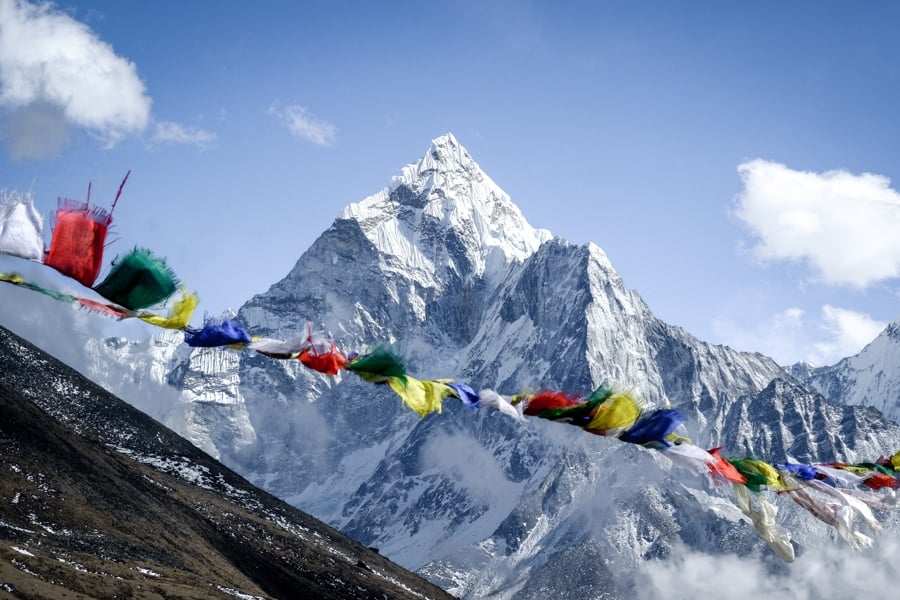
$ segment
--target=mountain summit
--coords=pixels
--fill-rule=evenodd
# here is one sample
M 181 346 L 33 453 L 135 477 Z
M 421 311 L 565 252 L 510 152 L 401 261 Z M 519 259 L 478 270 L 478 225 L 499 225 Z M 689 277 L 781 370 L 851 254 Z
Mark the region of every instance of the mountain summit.
M 344 209 L 338 218 L 357 221 L 366 237 L 383 255 L 405 259 L 403 263 L 389 265 L 421 280 L 423 284 L 439 285 L 445 272 L 472 277 L 484 276 L 492 264 L 497 268 L 512 261 L 522 261 L 550 238 L 549 232 L 532 228 L 506 193 L 489 178 L 452 134 L 448 133 L 434 140 L 426 154 L 417 162 L 404 167 L 384 190 Z
M 105 342 L 96 354 L 96 373 L 116 373 L 137 356 L 157 356 L 141 375 L 131 371 L 129 388 L 163 386 L 177 390 L 183 404 L 170 406 L 166 422 L 255 483 L 461 596 L 527 599 L 548 597 L 611 597 L 629 594 L 629 574 L 646 559 L 665 559 L 677 546 L 711 552 L 749 553 L 762 544 L 724 492 L 673 469 L 665 457 L 553 423 L 530 421 L 524 426 L 500 414 L 474 413 L 447 401 L 443 414 L 418 419 L 391 391 L 350 377 L 325 378 L 293 361 L 274 361 L 255 354 L 185 349 L 172 337 L 141 343 Z M 585 395 L 604 382 L 635 390 L 654 406 L 673 405 L 689 416 L 688 433 L 697 444 L 778 460 L 791 456 L 801 461 L 860 460 L 894 450 L 900 429 L 872 409 L 834 405 L 800 384 L 768 357 L 709 344 L 657 319 L 637 292 L 628 289 L 599 246 L 573 244 L 530 226 L 506 194 L 489 179 L 451 134 L 436 139 L 422 159 L 403 168 L 384 190 L 346 208 L 299 259 L 286 277 L 242 306 L 237 316 L 253 334 L 288 339 L 305 332 L 308 321 L 349 351 L 388 345 L 405 357 L 411 375 L 429 379 L 448 377 L 509 394 L 551 387 Z M 828 533 L 788 509 L 782 514 L 802 545 L 819 544 Z M 577 578 L 569 577 L 575 560 L 595 567 Z

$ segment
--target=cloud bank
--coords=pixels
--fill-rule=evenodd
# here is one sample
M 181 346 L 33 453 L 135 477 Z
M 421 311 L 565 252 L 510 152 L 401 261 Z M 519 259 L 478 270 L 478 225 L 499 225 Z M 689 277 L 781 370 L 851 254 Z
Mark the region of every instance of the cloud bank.
M 855 355 L 882 332 L 888 323 L 875 320 L 866 314 L 825 304 L 819 317 L 809 315 L 801 308 L 789 308 L 761 322 L 747 326 L 727 319 L 714 320 L 713 327 L 716 336 L 738 350 L 761 351 L 784 366 L 803 360 L 815 366 L 831 365 L 846 357 Z
M 827 284 L 864 288 L 878 282 L 900 277 L 900 194 L 890 187 L 890 180 L 883 176 L 867 173 L 856 175 L 840 170 L 817 173 L 796 171 L 777 163 L 759 159 L 740 164 L 738 168 L 744 187 L 737 197 L 734 213 L 757 238 L 753 253 L 760 261 L 783 260 L 803 261 L 811 267 L 815 278 Z
M 309 108 L 298 105 L 281 106 L 276 102 L 269 107 L 268 114 L 277 117 L 288 129 L 293 135 L 307 140 L 319 146 L 333 146 L 336 139 L 337 128 L 332 124 L 319 118 L 311 112 Z
M 752 600 L 767 598 L 814 600 L 820 598 L 853 598 L 857 597 L 880 598 L 893 597 L 900 571 L 900 565 L 894 558 L 900 547 L 896 540 L 884 538 L 879 539 L 874 548 L 857 553 L 844 546 L 812 546 L 793 563 L 775 572 L 760 558 L 751 556 L 741 557 L 734 555 L 715 556 L 678 547 L 669 560 L 644 562 L 639 566 L 635 576 L 635 597 L 641 600 L 662 600 L 678 598 Z
M 54 155 L 68 139 L 66 132 L 70 126 L 83 128 L 108 147 L 128 136 L 142 132 L 149 124 L 151 101 L 133 63 L 117 55 L 111 46 L 101 40 L 86 26 L 46 4 L 33 5 L 21 0 L 0 0 L 0 108 L 7 123 L 3 140 L 12 158 L 42 158 Z

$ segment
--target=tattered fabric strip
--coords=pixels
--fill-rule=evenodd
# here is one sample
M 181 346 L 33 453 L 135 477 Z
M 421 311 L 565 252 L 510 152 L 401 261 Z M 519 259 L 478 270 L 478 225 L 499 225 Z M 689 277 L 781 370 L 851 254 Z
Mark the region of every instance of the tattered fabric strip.
M 27 281 L 19 274 L 8 274 L 0 273 L 0 281 L 19 286 L 51 297 L 57 300 L 68 303 L 72 303 L 76 302 L 76 297 L 51 290 Z
M 85 298 L 75 298 L 79 305 L 93 312 L 121 320 L 126 318 L 133 317 L 134 313 L 117 306 L 112 305 Z
M 791 539 L 790 531 L 775 523 L 775 518 L 778 508 L 757 494 L 752 497 L 747 485 L 734 484 L 733 487 L 739 508 L 751 521 L 760 536 L 776 554 L 780 558 L 786 562 L 793 562 L 795 554 Z

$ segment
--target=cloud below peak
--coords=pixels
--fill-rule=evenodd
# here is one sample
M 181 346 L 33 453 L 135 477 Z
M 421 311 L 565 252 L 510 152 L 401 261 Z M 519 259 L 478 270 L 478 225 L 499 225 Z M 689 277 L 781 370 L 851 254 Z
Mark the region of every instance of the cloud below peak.
M 777 163 L 759 159 L 740 164 L 738 168 L 744 187 L 737 197 L 734 215 L 747 226 L 757 240 L 752 250 L 754 256 L 763 261 L 793 260 L 806 262 L 811 268 L 815 278 L 827 284 L 864 288 L 879 282 L 900 277 L 900 193 L 890 187 L 890 180 L 883 176 L 867 173 L 857 175 L 839 169 L 822 173 L 796 171 Z

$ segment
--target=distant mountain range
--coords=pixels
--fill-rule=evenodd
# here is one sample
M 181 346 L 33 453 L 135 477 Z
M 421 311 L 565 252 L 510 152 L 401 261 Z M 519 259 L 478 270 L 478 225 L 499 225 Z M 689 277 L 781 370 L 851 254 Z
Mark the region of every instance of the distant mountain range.
M 0 326 L 0 597 L 29 598 L 334 598 L 450 598 L 446 593 L 324 524 L 260 490 L 177 435 Z
M 297 361 L 275 361 L 256 354 L 187 348 L 178 334 L 162 333 L 148 340 L 96 339 L 86 342 L 87 373 L 104 386 L 128 398 L 262 488 L 317 517 L 457 595 L 469 598 L 629 597 L 633 568 L 643 560 L 667 558 L 675 545 L 716 553 L 748 554 L 762 545 L 724 490 L 674 468 L 664 456 L 554 423 L 533 421 L 524 426 L 498 413 L 472 412 L 448 401 L 442 414 L 419 419 L 389 391 L 346 375 L 331 379 L 303 368 Z M 449 377 L 508 394 L 550 388 L 586 394 L 604 382 L 632 389 L 654 406 L 674 405 L 688 416 L 687 435 L 704 447 L 723 446 L 730 455 L 757 454 L 769 460 L 864 460 L 898 450 L 900 427 L 873 407 L 841 404 L 823 397 L 813 371 L 797 366 L 787 371 L 766 356 L 709 344 L 657 319 L 637 293 L 627 288 L 599 246 L 576 245 L 529 225 L 506 193 L 495 184 L 451 134 L 435 139 L 423 157 L 402 169 L 381 192 L 346 207 L 282 280 L 247 302 L 236 316 L 253 334 L 286 339 L 304 333 L 308 322 L 349 351 L 387 345 L 406 358 L 411 375 L 434 379 Z M 833 542 L 827 529 L 804 512 L 787 507 L 778 515 L 795 533 L 799 556 L 809 545 Z M 885 358 L 883 382 L 900 378 L 897 361 Z M 572 564 L 592 565 L 572 578 Z

